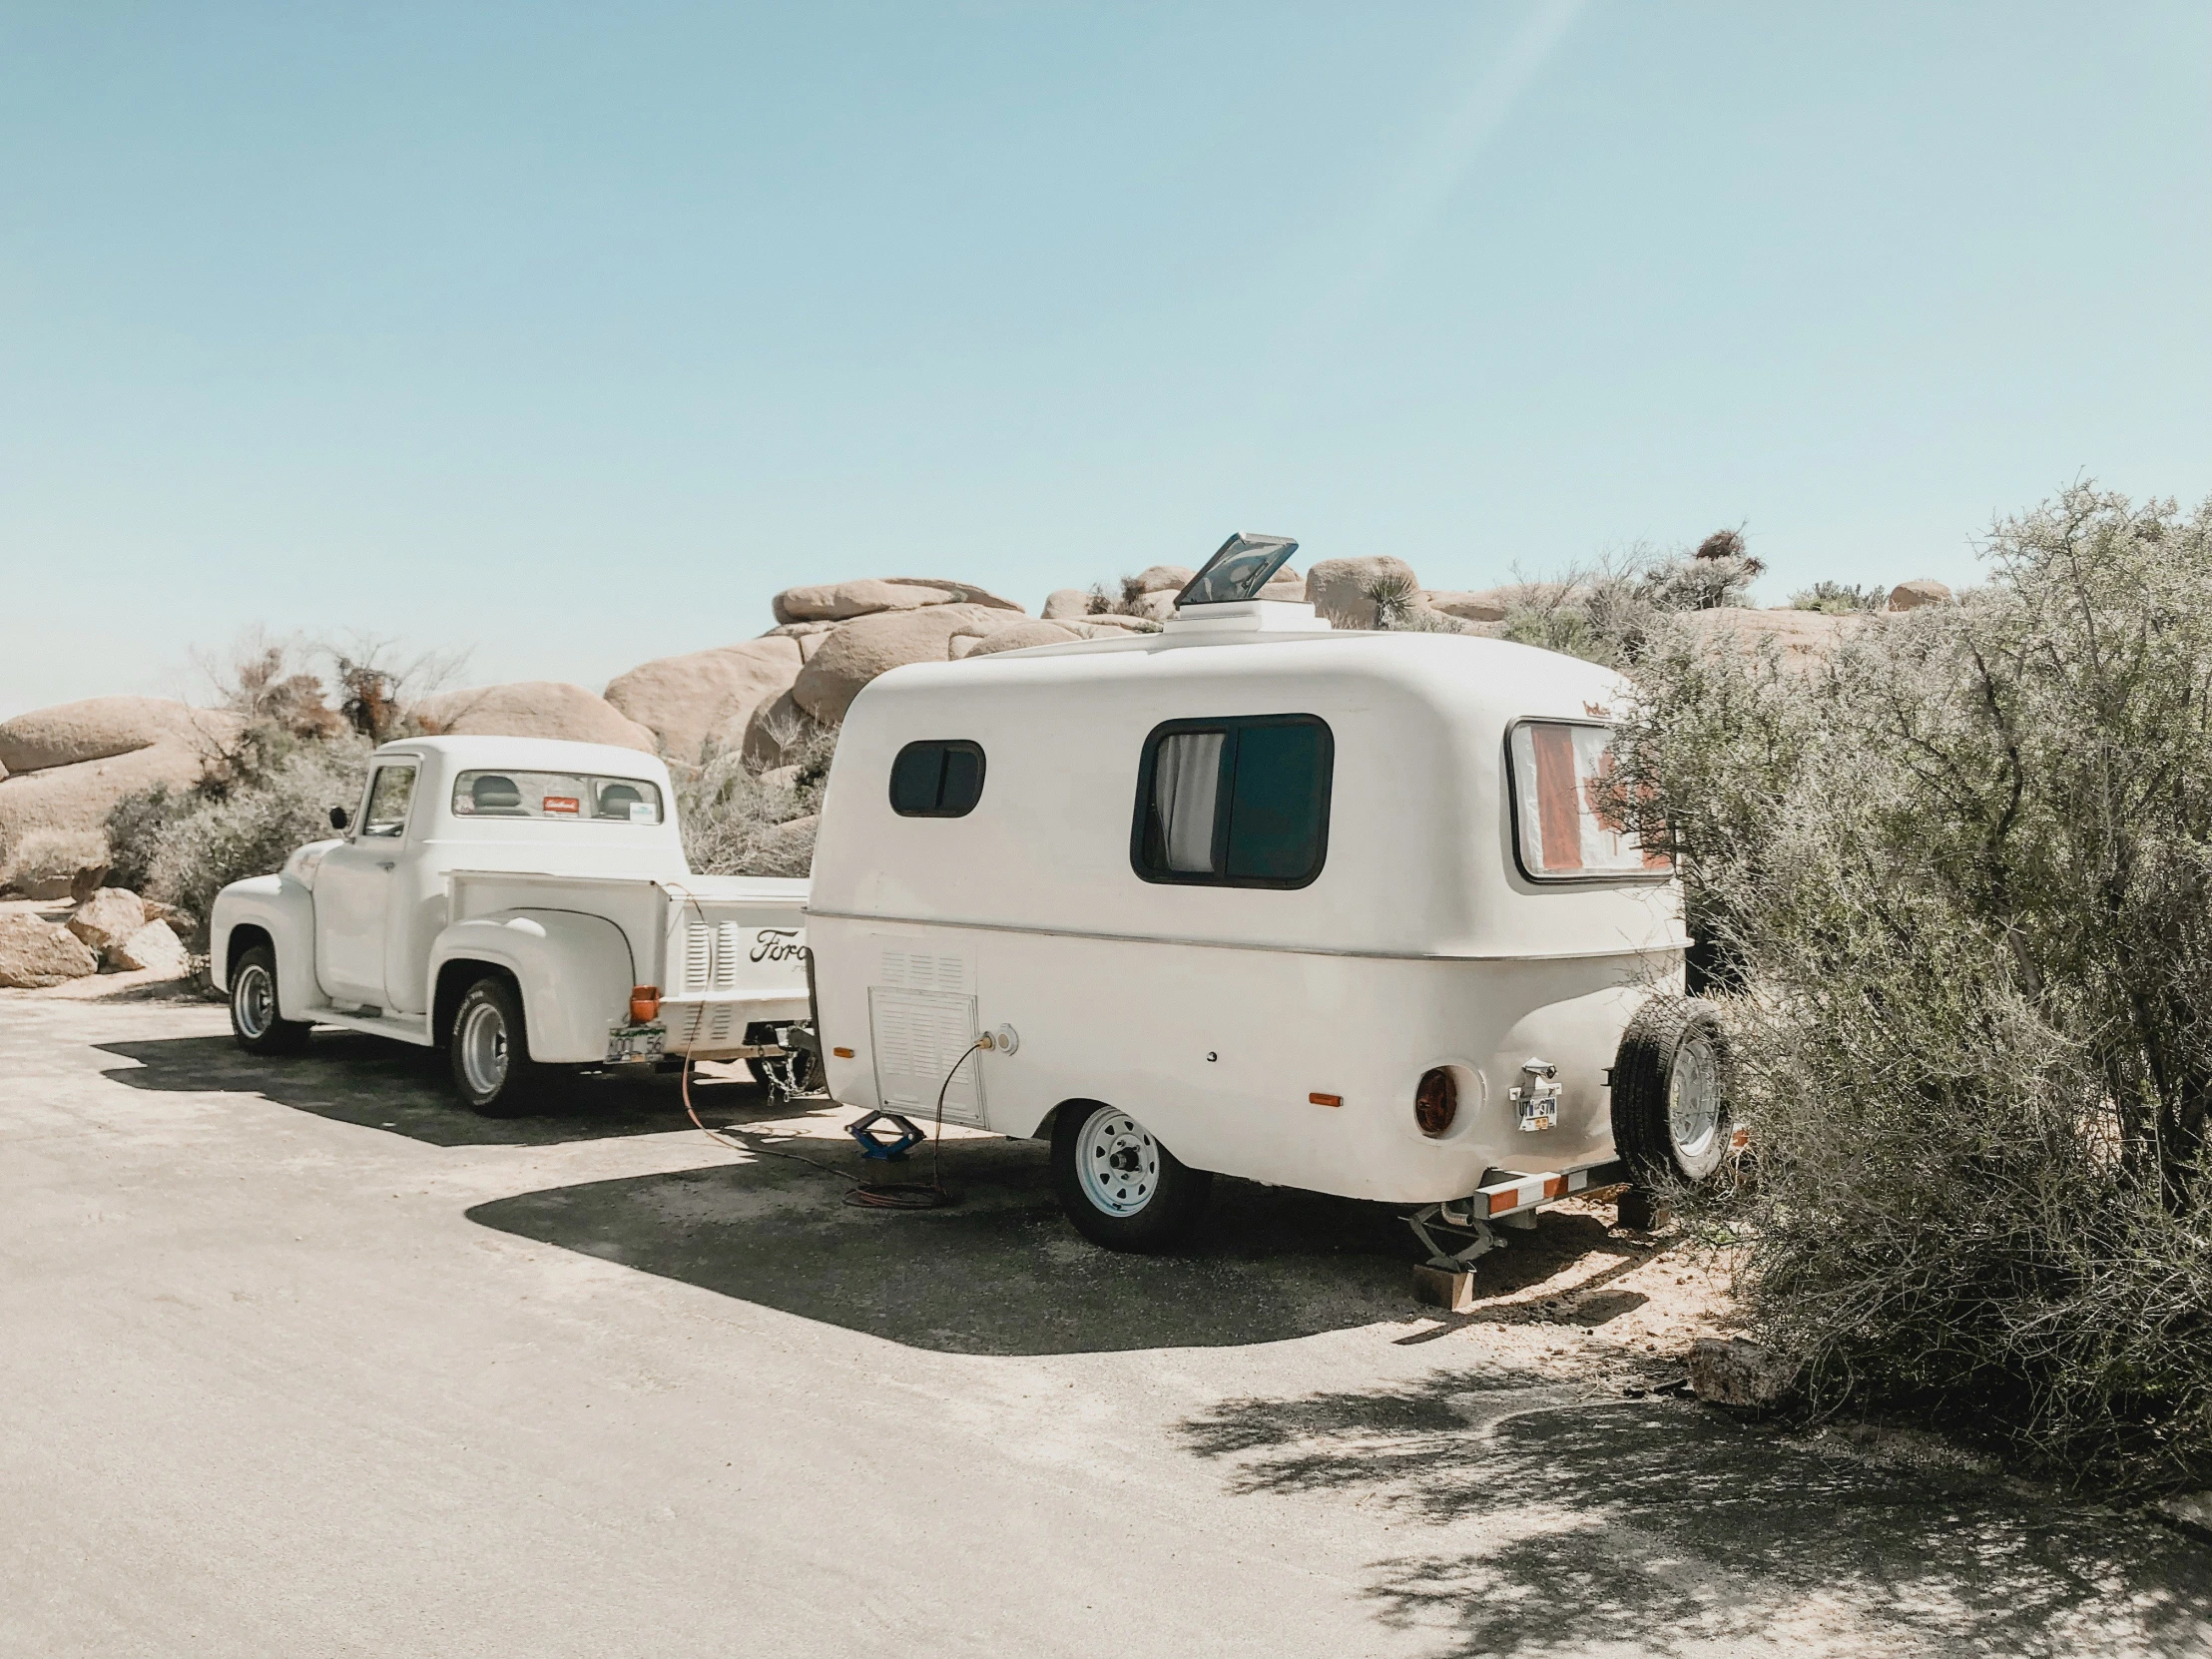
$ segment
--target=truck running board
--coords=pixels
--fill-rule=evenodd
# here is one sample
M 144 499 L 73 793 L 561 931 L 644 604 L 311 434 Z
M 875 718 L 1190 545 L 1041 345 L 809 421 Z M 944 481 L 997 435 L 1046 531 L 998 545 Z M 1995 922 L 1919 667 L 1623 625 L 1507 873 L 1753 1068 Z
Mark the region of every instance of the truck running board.
M 391 1038 L 418 1046 L 429 1047 L 434 1046 L 427 1015 L 413 1016 L 385 1014 L 369 1015 L 342 1012 L 332 1009 L 322 1009 L 309 1012 L 310 1021 Z

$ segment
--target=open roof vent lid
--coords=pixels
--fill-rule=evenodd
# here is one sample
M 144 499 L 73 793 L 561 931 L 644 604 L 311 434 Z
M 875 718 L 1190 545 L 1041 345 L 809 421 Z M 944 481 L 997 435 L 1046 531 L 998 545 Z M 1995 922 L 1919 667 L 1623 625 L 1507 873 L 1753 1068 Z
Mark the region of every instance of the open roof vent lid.
M 1260 599 L 1262 590 L 1299 547 L 1297 540 L 1287 537 L 1240 531 L 1232 535 L 1209 559 L 1177 597 L 1175 614 L 1165 625 L 1169 631 L 1241 632 L 1310 630 L 1322 626 L 1309 603 Z

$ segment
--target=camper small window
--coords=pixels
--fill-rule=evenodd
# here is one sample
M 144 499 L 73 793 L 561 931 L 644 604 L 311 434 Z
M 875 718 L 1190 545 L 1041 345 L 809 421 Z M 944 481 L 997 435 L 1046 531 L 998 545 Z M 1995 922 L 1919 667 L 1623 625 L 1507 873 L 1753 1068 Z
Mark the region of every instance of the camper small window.
M 1524 875 L 1541 882 L 1671 875 L 1672 864 L 1663 852 L 1645 850 L 1620 820 L 1606 797 L 1614 764 L 1611 727 L 1595 723 L 1531 720 L 1516 723 L 1508 737 L 1515 856 Z
M 1149 736 L 1143 755 L 1132 846 L 1132 866 L 1147 881 L 1265 887 L 1301 887 L 1317 877 L 1325 860 L 1334 745 L 1328 725 L 1312 715 L 1169 722 Z
M 982 749 L 972 742 L 934 740 L 910 743 L 900 750 L 891 767 L 889 787 L 890 806 L 901 817 L 964 817 L 978 805 L 984 782 L 985 760 Z

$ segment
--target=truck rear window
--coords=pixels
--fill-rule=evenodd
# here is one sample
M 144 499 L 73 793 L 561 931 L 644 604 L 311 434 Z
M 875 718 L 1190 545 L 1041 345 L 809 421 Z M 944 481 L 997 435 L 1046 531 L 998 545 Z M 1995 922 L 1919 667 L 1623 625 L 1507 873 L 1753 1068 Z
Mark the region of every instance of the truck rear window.
M 452 797 L 452 813 L 457 817 L 488 817 L 518 819 L 612 822 L 657 825 L 662 822 L 662 796 L 657 784 L 644 780 L 537 772 L 500 772 L 487 770 L 464 772 L 457 778 Z
M 1508 738 L 1516 855 L 1523 873 L 1540 881 L 1670 874 L 1673 866 L 1664 852 L 1647 851 L 1606 807 L 1604 787 L 1613 769 L 1612 728 L 1602 724 L 1528 719 L 1513 726 Z

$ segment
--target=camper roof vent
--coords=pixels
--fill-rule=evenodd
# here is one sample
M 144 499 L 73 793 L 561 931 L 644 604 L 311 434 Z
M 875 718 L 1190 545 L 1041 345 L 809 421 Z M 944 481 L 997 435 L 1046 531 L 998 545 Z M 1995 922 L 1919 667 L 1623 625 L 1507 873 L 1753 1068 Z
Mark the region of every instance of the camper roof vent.
M 1181 609 L 1163 624 L 1163 633 L 1172 636 L 1243 634 L 1285 632 L 1331 632 L 1331 625 L 1320 618 L 1311 603 L 1268 600 L 1249 600 L 1238 602 L 1219 602 Z
M 1193 607 L 1255 601 L 1266 584 L 1300 546 L 1293 538 L 1240 531 L 1232 535 L 1207 561 L 1175 600 L 1179 612 Z

